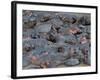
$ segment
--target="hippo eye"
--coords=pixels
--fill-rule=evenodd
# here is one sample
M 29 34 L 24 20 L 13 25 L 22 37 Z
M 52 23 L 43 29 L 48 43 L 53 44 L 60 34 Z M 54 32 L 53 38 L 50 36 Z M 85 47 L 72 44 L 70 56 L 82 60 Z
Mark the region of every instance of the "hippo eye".
M 58 52 L 64 52 L 64 48 L 62 47 L 58 47 Z
M 31 38 L 36 39 L 36 36 L 33 36 L 35 37 L 33 37 Z

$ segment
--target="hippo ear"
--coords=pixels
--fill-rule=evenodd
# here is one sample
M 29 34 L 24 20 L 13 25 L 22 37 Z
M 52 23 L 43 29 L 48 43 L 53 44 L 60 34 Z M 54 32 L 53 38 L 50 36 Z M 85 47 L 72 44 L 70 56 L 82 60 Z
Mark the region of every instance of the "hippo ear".
M 76 23 L 77 22 L 77 18 L 76 20 L 73 16 L 72 19 L 72 24 Z
M 53 27 L 56 25 L 52 25 L 51 28 L 52 30 L 56 29 Z
M 53 24 L 51 27 L 51 30 L 53 30 Z

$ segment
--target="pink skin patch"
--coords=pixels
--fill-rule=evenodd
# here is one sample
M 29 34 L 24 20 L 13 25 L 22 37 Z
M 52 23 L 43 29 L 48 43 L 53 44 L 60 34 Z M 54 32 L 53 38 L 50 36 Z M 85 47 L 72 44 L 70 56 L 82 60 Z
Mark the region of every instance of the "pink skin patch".
M 81 31 L 77 28 L 70 28 L 69 31 L 70 34 L 74 34 L 78 32 L 79 31 Z
M 32 56 L 31 60 L 32 58 L 32 61 L 37 61 L 39 59 L 35 56 Z
M 44 52 L 43 55 L 48 55 L 48 52 Z
M 87 41 L 86 37 L 82 37 L 80 40 L 81 44 L 83 44 L 87 43 Z

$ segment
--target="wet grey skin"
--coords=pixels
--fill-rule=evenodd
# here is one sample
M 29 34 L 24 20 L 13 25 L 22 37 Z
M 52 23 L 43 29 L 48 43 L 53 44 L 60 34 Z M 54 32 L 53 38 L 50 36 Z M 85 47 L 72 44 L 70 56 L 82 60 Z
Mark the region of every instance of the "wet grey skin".
M 81 13 L 63 12 L 53 12 L 41 11 L 23 10 L 23 18 L 22 16 L 23 22 L 23 36 L 22 34 L 23 40 L 22 39 L 23 47 L 23 59 L 22 68 L 25 69 L 37 69 L 52 68 L 71 67 L 79 67 L 90 66 L 91 64 L 91 31 L 91 15 L 88 13 Z

